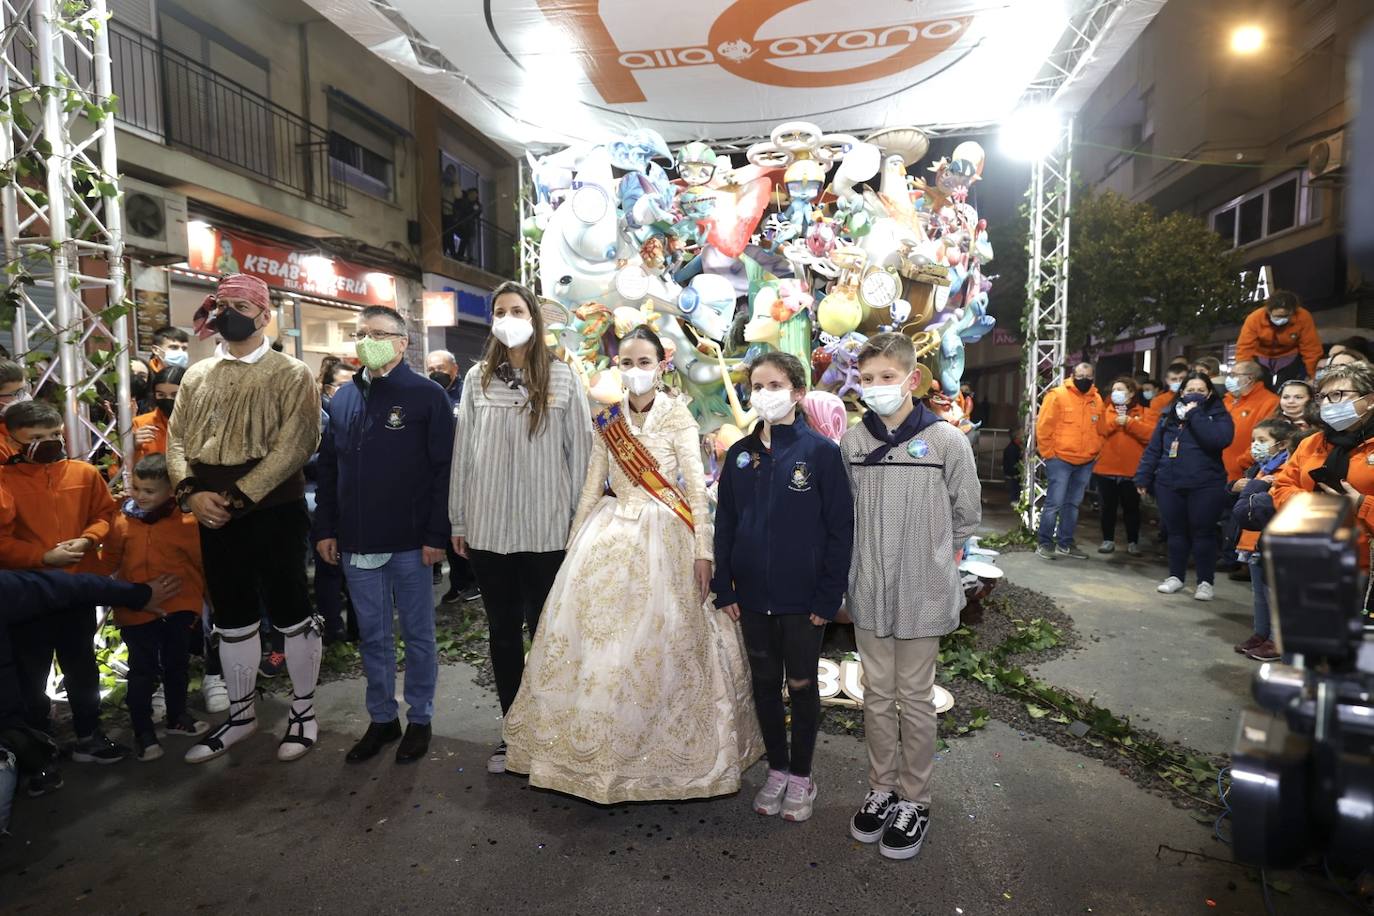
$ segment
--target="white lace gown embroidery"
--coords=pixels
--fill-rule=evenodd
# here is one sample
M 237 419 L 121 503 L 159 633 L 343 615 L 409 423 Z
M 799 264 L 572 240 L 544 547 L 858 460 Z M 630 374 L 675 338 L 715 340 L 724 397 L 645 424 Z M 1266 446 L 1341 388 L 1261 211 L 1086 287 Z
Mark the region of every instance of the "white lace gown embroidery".
M 580 499 L 567 556 L 547 600 L 517 699 L 506 717 L 507 769 L 529 775 L 532 784 L 602 803 L 706 797 L 737 792 L 742 772 L 762 755 L 747 661 L 737 624 L 698 599 L 692 561 L 711 558 L 712 534 L 696 426 L 684 403 L 661 393 L 635 434 L 655 458 L 666 479 L 680 484 L 694 515 L 696 535 L 672 511 L 623 474 L 598 436 L 594 443 L 589 474 Z M 602 495 L 608 478 L 615 496 Z

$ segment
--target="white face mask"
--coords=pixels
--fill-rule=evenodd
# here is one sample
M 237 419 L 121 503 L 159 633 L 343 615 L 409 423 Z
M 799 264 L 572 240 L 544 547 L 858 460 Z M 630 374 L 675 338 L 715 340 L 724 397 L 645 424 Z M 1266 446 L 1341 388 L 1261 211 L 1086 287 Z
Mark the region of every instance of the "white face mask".
M 789 416 L 795 408 L 791 389 L 782 389 L 778 390 L 760 389 L 751 394 L 751 405 L 766 422 L 775 423 Z
M 657 375 L 655 371 L 639 368 L 633 368 L 626 370 L 622 370 L 621 375 L 622 381 L 627 391 L 633 395 L 641 396 L 653 390 L 657 382 Z
M 862 401 L 880 416 L 884 417 L 891 416 L 899 410 L 903 403 L 909 399 L 909 395 L 904 392 L 905 381 L 892 385 L 879 385 L 864 387 L 862 393 Z
M 184 350 L 168 350 L 163 353 L 162 361 L 165 365 L 184 368 L 189 365 L 189 353 Z
M 1125 405 L 1129 401 L 1129 396 L 1127 392 L 1119 390 L 1113 390 L 1111 394 L 1111 399 L 1113 404 L 1119 406 Z
M 495 319 L 492 326 L 492 332 L 495 337 L 508 348 L 518 348 L 527 342 L 533 335 L 533 325 L 531 320 L 507 315 Z
M 1278 317 L 1270 316 L 1269 320 L 1275 327 L 1281 327 L 1287 324 L 1291 320 L 1287 317 Z

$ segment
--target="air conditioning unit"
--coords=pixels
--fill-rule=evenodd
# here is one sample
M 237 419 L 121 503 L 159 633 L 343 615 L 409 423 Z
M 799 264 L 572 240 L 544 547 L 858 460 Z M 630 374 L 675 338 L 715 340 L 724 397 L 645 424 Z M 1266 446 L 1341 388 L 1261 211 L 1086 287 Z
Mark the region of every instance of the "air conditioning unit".
M 1344 131 L 1338 131 L 1318 141 L 1310 147 L 1307 172 L 1310 180 L 1335 180 L 1343 171 L 1346 164 L 1346 152 L 1344 138 Z
M 185 196 L 169 189 L 124 177 L 120 182 L 122 193 L 125 250 L 129 255 L 150 264 L 168 264 L 184 261 L 188 254 L 187 219 L 187 200 Z

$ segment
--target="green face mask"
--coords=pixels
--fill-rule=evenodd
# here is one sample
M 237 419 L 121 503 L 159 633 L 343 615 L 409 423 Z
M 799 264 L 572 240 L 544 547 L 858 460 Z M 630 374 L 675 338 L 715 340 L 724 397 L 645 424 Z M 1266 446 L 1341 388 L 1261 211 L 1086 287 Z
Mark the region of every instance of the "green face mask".
M 372 371 L 378 371 L 394 360 L 397 354 L 393 342 L 375 340 L 371 338 L 365 338 L 356 342 L 356 351 L 359 361 L 367 368 Z

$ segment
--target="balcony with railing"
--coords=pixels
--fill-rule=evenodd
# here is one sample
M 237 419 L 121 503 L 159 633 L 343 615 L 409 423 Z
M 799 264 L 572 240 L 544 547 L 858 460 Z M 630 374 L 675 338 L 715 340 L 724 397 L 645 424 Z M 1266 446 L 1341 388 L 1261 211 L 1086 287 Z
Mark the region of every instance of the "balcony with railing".
M 338 211 L 345 207 L 345 184 L 330 167 L 329 132 L 269 99 L 147 35 L 112 22 L 110 33 L 113 87 L 120 100 L 116 119 L 169 145 L 249 175 L 268 184 Z
M 516 278 L 518 241 L 513 233 L 484 218 L 478 218 L 465 221 L 453 215 L 451 208 L 446 203 L 444 213 L 444 226 L 441 237 L 443 253 L 448 258 L 475 266 L 486 272 L 500 277 Z

